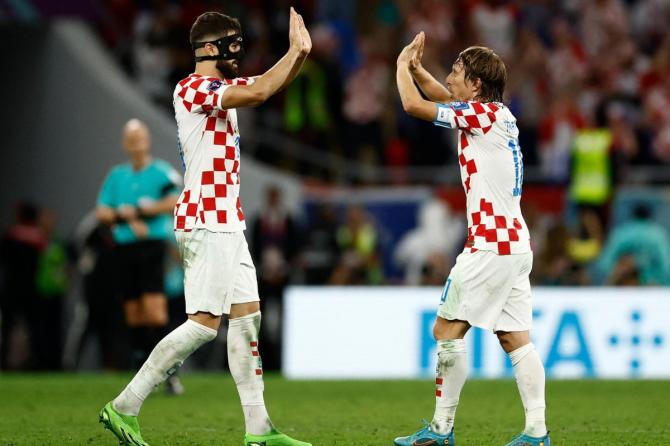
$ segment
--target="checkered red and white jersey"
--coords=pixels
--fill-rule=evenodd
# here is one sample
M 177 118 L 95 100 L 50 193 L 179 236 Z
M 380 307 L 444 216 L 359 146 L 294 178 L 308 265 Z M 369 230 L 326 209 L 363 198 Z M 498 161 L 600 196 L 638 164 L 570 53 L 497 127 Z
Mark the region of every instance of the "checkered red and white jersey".
M 192 74 L 177 84 L 173 94 L 173 102 L 178 129 L 178 141 L 183 164 L 185 169 L 184 188 L 175 208 L 174 230 L 189 231 L 195 228 L 204 228 L 214 232 L 234 232 L 244 230 L 246 226 L 239 195 L 240 183 L 240 138 L 235 109 L 222 109 L 221 104 L 222 93 L 231 85 L 247 85 L 253 83 L 253 78 L 222 79 Z
M 461 169 L 461 176 L 466 195 L 468 227 L 468 236 L 464 252 L 474 252 L 478 250 L 492 251 L 500 255 L 518 254 L 531 252 L 530 235 L 521 212 L 520 205 L 523 177 L 523 167 L 522 154 L 519 146 L 516 119 L 507 107 L 500 103 L 454 102 L 447 104 L 438 104 L 436 125 L 459 130 L 458 159 Z

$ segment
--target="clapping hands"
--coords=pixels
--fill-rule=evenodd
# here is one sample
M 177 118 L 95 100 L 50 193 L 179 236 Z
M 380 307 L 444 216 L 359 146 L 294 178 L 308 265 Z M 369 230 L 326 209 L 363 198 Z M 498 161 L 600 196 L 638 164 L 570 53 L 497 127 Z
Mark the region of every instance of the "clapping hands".
M 410 70 L 414 71 L 421 67 L 421 59 L 422 59 L 425 41 L 425 35 L 423 31 L 416 35 L 412 42 L 403 49 L 398 57 L 397 62 L 398 65 L 406 63 Z

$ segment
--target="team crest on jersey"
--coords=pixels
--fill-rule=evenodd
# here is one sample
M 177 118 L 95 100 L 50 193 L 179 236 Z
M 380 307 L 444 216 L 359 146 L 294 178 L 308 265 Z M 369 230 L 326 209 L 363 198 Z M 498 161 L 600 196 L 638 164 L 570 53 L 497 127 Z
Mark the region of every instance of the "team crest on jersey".
M 453 102 L 449 104 L 450 107 L 455 110 L 460 110 L 467 109 L 469 106 L 470 105 L 466 102 Z
M 221 87 L 222 83 L 220 80 L 213 80 L 207 87 L 207 89 L 210 91 L 215 91 L 219 89 Z

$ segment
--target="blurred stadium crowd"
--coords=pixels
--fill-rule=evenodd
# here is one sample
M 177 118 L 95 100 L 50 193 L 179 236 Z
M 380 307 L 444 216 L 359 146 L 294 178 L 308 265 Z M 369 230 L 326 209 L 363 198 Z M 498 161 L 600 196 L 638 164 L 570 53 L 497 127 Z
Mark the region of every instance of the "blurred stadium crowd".
M 241 18 L 248 53 L 242 69 L 248 75 L 261 74 L 285 52 L 289 3 L 303 12 L 313 34 L 314 50 L 300 78 L 269 106 L 260 109 L 254 119 L 256 125 L 296 139 L 320 154 L 341 157 L 352 166 L 369 166 L 360 173 L 313 165 L 294 157 L 276 139 L 271 147 L 259 147 L 255 155 L 267 162 L 319 180 L 379 182 L 376 166 L 399 168 L 394 181 L 426 182 L 425 176 L 401 172 L 416 166 L 435 166 L 451 160 L 455 144 L 446 133 L 428 124 L 422 125 L 403 115 L 395 88 L 395 60 L 400 49 L 421 29 L 428 35 L 423 64 L 439 79 L 444 79 L 460 50 L 475 43 L 489 46 L 505 59 L 509 74 L 506 100 L 519 120 L 526 167 L 540 166 L 532 180 L 566 182 L 570 174 L 570 153 L 576 135 L 581 129 L 600 128 L 608 130 L 615 181 L 626 182 L 630 165 L 651 165 L 670 162 L 670 35 L 667 28 L 670 6 L 663 0 L 526 1 L 486 0 L 467 1 L 417 0 L 306 0 L 300 1 L 174 2 L 159 0 L 149 2 L 109 1 L 101 33 L 124 65 L 156 102 L 171 110 L 173 85 L 192 71 L 192 53 L 188 43 L 188 28 L 198 14 L 210 8 Z
M 426 185 L 436 188 L 434 197 L 419 208 L 416 227 L 389 242 L 387 222 L 362 205 L 319 203 L 306 215 L 292 215 L 283 204 L 281 188 L 269 188 L 261 213 L 250 217 L 247 233 L 258 274 L 262 299 L 280 309 L 283 290 L 289 284 L 377 285 L 382 284 L 442 285 L 465 239 L 463 205 L 451 195 L 462 194 L 456 163 L 454 135 L 404 115 L 395 88 L 395 60 L 400 48 L 422 29 L 428 37 L 423 63 L 439 80 L 445 77 L 460 50 L 471 44 L 489 45 L 503 57 L 508 69 L 507 103 L 519 120 L 525 167 L 524 213 L 534 241 L 535 266 L 531 278 L 536 285 L 670 285 L 669 200 L 659 189 L 670 182 L 670 3 L 663 0 L 526 1 L 356 0 L 243 0 L 235 2 L 105 0 L 93 22 L 119 62 L 157 104 L 171 114 L 173 85 L 192 71 L 193 62 L 187 36 L 190 25 L 203 10 L 218 10 L 241 19 L 248 54 L 241 70 L 250 75 L 262 73 L 285 51 L 289 4 L 301 11 L 313 36 L 314 49 L 299 78 L 286 91 L 249 115 L 255 135 L 243 135 L 245 155 L 301 177 L 307 185 L 387 186 Z M 4 229 L 1 245 L 1 368 L 61 369 L 66 331 L 60 326 L 65 298 L 74 282 L 81 283 L 89 319 L 81 334 L 96 330 L 102 346 L 104 368 L 122 368 L 128 364 L 122 356 L 123 318 L 120 302 L 114 291 L 114 243 L 108 228 L 88 216 L 73 234 L 54 234 L 54 213 L 26 202 L 17 205 L 15 222 Z M 183 292 L 178 261 L 172 257 L 166 266 L 166 293 L 177 300 Z M 620 191 L 633 184 L 639 193 L 622 201 Z M 263 355 L 270 368 L 279 362 L 279 353 Z M 28 350 L 11 349 L 10 341 L 28 346 Z M 276 329 L 269 345 L 278 345 Z

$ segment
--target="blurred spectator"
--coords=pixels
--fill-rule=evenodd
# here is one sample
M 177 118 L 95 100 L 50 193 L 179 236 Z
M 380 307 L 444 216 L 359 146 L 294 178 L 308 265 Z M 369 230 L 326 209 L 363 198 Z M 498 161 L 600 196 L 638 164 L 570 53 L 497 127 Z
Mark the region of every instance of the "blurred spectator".
M 596 270 L 606 283 L 614 285 L 637 283 L 644 285 L 670 285 L 670 238 L 665 228 L 652 220 L 651 210 L 645 205 L 641 204 L 634 209 L 633 219 L 625 222 L 614 228 L 608 237 L 605 246 L 596 266 Z
M 371 36 L 361 38 L 360 44 L 363 57 L 362 63 L 344 80 L 344 98 L 342 106 L 343 114 L 346 121 L 346 141 L 345 148 L 347 157 L 354 160 L 360 159 L 373 164 L 381 164 L 383 142 L 382 135 L 382 115 L 388 108 L 389 99 L 388 95 L 392 73 L 380 47 L 383 43 Z
M 147 125 L 136 119 L 131 119 L 123 128 L 123 144 L 130 162 L 114 166 L 103 183 L 98 199 L 96 214 L 100 222 L 112 226 L 116 246 L 118 291 L 124 299 L 124 309 L 126 321 L 131 328 L 132 360 L 141 363 L 157 342 L 164 336 L 168 320 L 167 307 L 164 293 L 165 241 L 173 237 L 172 226 L 172 216 L 181 184 L 181 177 L 167 162 L 151 158 L 151 137 Z
M 340 253 L 339 261 L 330 279 L 330 285 L 372 285 L 381 284 L 383 280 L 383 273 L 379 251 L 378 240 L 378 233 L 365 209 L 357 204 L 348 208 L 346 215 L 346 222 L 337 229 L 337 241 Z
M 611 176 L 610 153 L 612 142 L 612 131 L 606 128 L 585 128 L 576 132 L 572 153 L 572 172 L 570 184 L 570 192 L 572 201 L 578 205 L 603 206 L 610 198 L 612 189 Z
M 607 109 L 607 116 L 608 126 L 612 134 L 611 161 L 615 182 L 620 183 L 624 182 L 628 174 L 628 171 L 634 161 L 638 159 L 640 155 L 640 148 L 637 136 L 633 126 L 632 117 L 628 115 L 625 106 L 619 103 L 612 103 Z
M 422 266 L 421 273 L 421 277 L 419 283 L 416 285 L 429 286 L 443 286 L 453 264 L 450 258 L 443 254 L 438 252 L 434 252 L 428 256 Z
M 342 81 L 339 67 L 336 63 L 336 52 L 340 46 L 333 28 L 325 25 L 319 25 L 311 32 L 314 46 L 299 75 L 286 89 L 284 104 L 284 122 L 286 130 L 293 136 L 304 142 L 329 152 L 339 151 L 342 140 L 339 130 L 342 126 L 342 112 L 339 107 L 342 102 Z M 307 173 L 312 173 L 307 169 L 303 169 Z
M 64 299 L 68 288 L 69 276 L 69 261 L 64 242 L 55 233 L 56 216 L 53 212 L 45 209 L 40 212 L 39 223 L 45 238 L 45 247 L 41 252 L 39 257 L 36 275 L 37 293 L 34 310 L 36 322 L 33 334 L 36 348 L 35 354 L 38 366 L 41 370 L 58 370 L 62 368 L 63 337 L 63 317 Z
M 174 86 L 168 83 L 174 62 L 172 56 L 172 48 L 184 44 L 185 34 L 179 32 L 176 24 L 178 12 L 175 6 L 168 1 L 154 0 L 151 9 L 144 9 L 136 16 L 134 30 L 133 63 L 135 74 L 140 85 L 152 99 L 162 104 L 171 106 L 171 100 L 166 103 L 166 99 L 171 97 Z
M 547 62 L 547 66 L 552 88 L 552 93 L 559 95 L 580 84 L 587 76 L 588 63 L 586 54 L 581 42 L 575 32 L 571 27 L 567 19 L 559 17 L 552 20 L 551 24 L 552 38 L 552 46 L 549 51 L 549 57 Z
M 281 354 L 281 321 L 283 310 L 283 296 L 284 288 L 288 285 L 293 267 L 296 263 L 296 257 L 300 248 L 300 235 L 295 220 L 285 208 L 282 202 L 282 192 L 278 186 L 270 186 L 266 191 L 266 201 L 262 211 L 251 226 L 251 252 L 257 267 L 259 289 L 259 293 L 262 297 L 261 304 L 265 322 L 260 345 L 266 346 L 263 352 L 264 364 L 270 369 L 279 369 Z
M 475 32 L 475 40 L 497 52 L 502 58 L 506 60 L 512 56 L 512 51 L 514 42 L 516 26 L 516 16 L 518 12 L 514 4 L 503 0 L 486 0 L 475 3 L 477 4 L 472 10 L 471 15 L 472 25 Z
M 670 82 L 668 73 L 670 69 L 670 36 L 667 36 L 662 45 L 653 57 L 651 69 L 641 78 L 645 115 L 645 121 L 652 138 L 651 145 L 656 159 L 665 162 L 670 162 Z
M 539 124 L 538 145 L 540 164 L 543 173 L 547 181 L 566 182 L 570 175 L 570 157 L 576 133 L 586 126 L 586 122 L 579 112 L 568 94 L 560 94 L 555 96 L 546 113 L 542 118 Z
M 116 291 L 114 251 L 115 244 L 111 228 L 98 222 L 92 211 L 79 224 L 74 234 L 77 259 L 77 269 L 82 279 L 82 293 L 87 309 L 87 321 L 79 345 L 77 357 L 77 364 L 81 363 L 81 357 L 91 338 L 96 339 L 99 346 L 103 370 L 120 370 L 126 367 L 124 352 L 128 342 L 124 322 L 122 307 L 122 302 Z
M 556 216 L 541 211 L 538 207 L 537 203 L 527 200 L 522 200 L 522 208 L 523 216 L 530 233 L 531 237 L 532 248 L 536 257 L 544 251 L 547 238 L 547 233 L 552 226 Z
M 615 110 L 598 126 L 612 131 L 613 180 L 620 183 L 639 179 L 641 175 L 629 175 L 628 164 L 650 165 L 657 161 L 670 163 L 669 91 L 670 35 L 664 21 L 670 8 L 665 0 L 624 1 L 620 0 L 568 1 L 563 2 L 486 0 L 471 2 L 379 0 L 362 4 L 322 0 L 297 4 L 313 34 L 314 50 L 299 79 L 254 120 L 261 131 L 279 129 L 306 145 L 286 151 L 259 140 L 253 156 L 306 177 L 355 183 L 436 181 L 411 166 L 428 166 L 435 170 L 452 161 L 444 147 L 456 145 L 430 124 L 422 125 L 402 116 L 390 81 L 397 50 L 421 30 L 428 35 L 423 62 L 441 81 L 460 50 L 472 44 L 489 45 L 505 59 L 509 71 L 507 98 L 517 117 L 528 177 L 538 181 L 567 182 L 570 154 L 580 128 L 594 125 L 596 110 L 615 98 L 625 97 L 629 104 L 623 115 Z M 121 56 L 133 53 L 134 74 L 149 96 L 162 104 L 170 104 L 173 84 L 189 70 L 192 56 L 186 37 L 189 21 L 205 10 L 217 7 L 209 2 L 175 2 L 156 0 L 148 3 L 108 2 L 103 33 Z M 249 51 L 243 67 L 251 76 L 269 67 L 270 60 L 284 50 L 288 3 L 284 0 L 225 4 L 226 11 L 240 17 Z M 331 168 L 310 160 L 321 152 L 332 157 Z M 538 162 L 542 166 L 539 177 L 533 168 Z M 125 38 L 132 22 L 132 39 Z M 379 170 L 386 166 L 395 167 L 391 172 Z M 128 41 L 131 49 L 122 50 Z
M 581 23 L 581 35 L 585 43 L 586 50 L 591 57 L 601 57 L 607 54 L 618 50 L 617 46 L 611 44 L 618 42 L 629 33 L 628 18 L 621 0 L 594 0 L 586 2 L 582 2 Z
M 257 266 L 259 275 L 259 293 L 267 299 L 280 299 L 284 288 L 288 282 L 291 266 L 294 262 L 300 247 L 300 235 L 295 220 L 285 208 L 282 202 L 282 192 L 278 186 L 270 186 L 266 191 L 266 201 L 262 211 L 251 226 L 252 255 Z
M 569 233 L 567 229 L 563 224 L 559 223 L 548 230 L 546 239 L 543 243 L 544 249 L 536 258 L 532 274 L 532 278 L 535 283 L 539 285 L 570 285 L 572 281 L 571 277 L 574 267 L 570 257 L 567 251 L 569 237 Z
M 602 223 L 597 212 L 589 207 L 580 207 L 578 214 L 578 220 L 575 229 L 571 231 L 567 243 L 568 254 L 574 263 L 580 265 L 587 265 L 596 259 L 600 253 L 603 243 L 604 236 Z
M 23 202 L 16 205 L 16 220 L 3 236 L 0 242 L 0 258 L 4 279 L 4 288 L 0 294 L 1 337 L 0 352 L 0 370 L 39 367 L 37 355 L 39 338 L 36 334 L 39 319 L 37 315 L 37 273 L 40 256 L 47 245 L 47 239 L 39 222 L 39 211 L 33 203 Z M 17 336 L 21 328 L 28 333 L 29 345 L 19 345 Z
M 304 282 L 309 285 L 321 285 L 326 284 L 331 276 L 338 259 L 338 253 L 339 249 L 336 235 L 338 226 L 337 215 L 334 207 L 326 203 L 321 203 L 316 207 L 311 225 L 306 230 L 300 262 L 301 268 L 304 273 Z
M 465 223 L 462 216 L 451 216 L 449 205 L 437 199 L 433 199 L 423 204 L 419 211 L 417 227 L 410 231 L 399 241 L 394 253 L 395 262 L 404 269 L 405 274 L 404 283 L 408 285 L 418 285 L 426 281 L 426 276 L 431 276 L 437 273 L 440 269 L 437 263 L 443 259 L 448 263 L 452 258 L 459 242 L 465 242 Z M 445 275 L 442 279 L 442 283 L 447 279 Z

